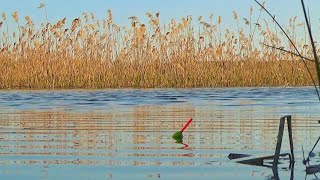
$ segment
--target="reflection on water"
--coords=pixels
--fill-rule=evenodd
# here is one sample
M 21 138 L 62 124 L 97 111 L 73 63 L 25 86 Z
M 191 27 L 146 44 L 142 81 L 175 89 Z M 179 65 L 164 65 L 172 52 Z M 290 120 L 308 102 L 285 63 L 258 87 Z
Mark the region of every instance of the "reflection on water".
M 294 174 L 295 179 L 304 179 L 305 173 L 301 162 L 302 158 L 301 146 L 310 149 L 319 135 L 319 113 L 320 107 L 312 88 L 245 88 L 241 89 L 177 89 L 131 90 L 82 91 L 22 91 L 0 92 L 0 175 L 1 179 L 21 179 L 25 178 L 48 179 L 187 179 L 266 179 L 273 176 L 272 169 L 239 165 L 228 159 L 228 154 L 232 152 L 260 155 L 272 155 L 275 149 L 278 126 L 280 117 L 289 114 L 293 115 L 293 135 L 295 146 L 296 164 Z M 191 116 L 194 120 L 184 134 L 183 143 L 177 143 L 171 138 L 172 134 L 180 129 Z M 279 171 L 280 179 L 289 179 L 291 173 L 286 164 Z M 320 164 L 319 147 L 312 162 Z M 283 144 L 283 150 L 289 151 L 288 139 L 284 137 Z

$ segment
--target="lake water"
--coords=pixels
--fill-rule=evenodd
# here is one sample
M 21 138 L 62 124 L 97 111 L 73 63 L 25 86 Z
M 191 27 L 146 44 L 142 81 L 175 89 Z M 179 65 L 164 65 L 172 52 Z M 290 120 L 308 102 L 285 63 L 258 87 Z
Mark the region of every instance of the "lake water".
M 285 115 L 292 115 L 293 133 L 296 163 L 293 171 L 294 179 L 304 179 L 306 175 L 305 168 L 301 162 L 303 159 L 301 147 L 309 152 L 320 135 L 319 119 L 320 121 L 320 106 L 314 89 L 310 87 L 304 88 L 235 88 L 213 89 L 161 89 L 139 90 L 134 89 L 116 90 L 77 90 L 55 91 L 0 91 L 0 179 L 156 179 L 236 179 L 240 180 L 257 179 L 270 179 L 274 176 L 272 169 L 266 167 L 243 165 L 228 159 L 229 153 L 241 153 L 262 156 L 274 154 L 279 123 L 279 118 Z M 183 144 L 177 143 L 170 137 L 183 126 L 192 116 L 194 120 L 184 134 Z M 291 173 L 288 161 L 282 159 L 278 171 L 280 179 L 290 179 Z M 320 164 L 320 147 L 316 147 L 310 164 Z M 287 131 L 283 140 L 282 152 L 289 152 Z M 307 179 L 316 179 L 320 174 L 307 175 Z

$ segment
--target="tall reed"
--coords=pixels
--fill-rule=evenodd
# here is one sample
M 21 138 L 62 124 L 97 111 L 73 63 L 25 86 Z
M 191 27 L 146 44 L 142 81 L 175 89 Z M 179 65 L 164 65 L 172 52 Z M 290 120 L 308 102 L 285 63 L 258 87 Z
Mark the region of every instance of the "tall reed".
M 293 50 L 290 45 L 282 47 L 286 42 L 279 34 L 275 32 L 267 20 L 260 20 L 260 9 L 258 18 L 254 19 L 254 10 L 250 7 L 249 18 L 245 18 L 243 24 L 239 20 L 238 13 L 234 10 L 234 17 L 236 21 L 236 32 L 224 26 L 221 15 L 215 18 L 212 14 L 207 21 L 201 16 L 196 23 L 191 16 L 184 17 L 180 20 L 172 19 L 170 23 L 164 25 L 160 20 L 160 13 L 147 13 L 148 22 L 143 22 L 136 16 L 129 17 L 131 22 L 129 26 L 121 27 L 114 22 L 111 9 L 107 11 L 105 19 L 97 20 L 93 13 L 84 13 L 78 18 L 71 20 L 64 18 L 52 24 L 47 18 L 38 29 L 29 15 L 25 17 L 25 21 L 19 20 L 18 13 L 14 14 L 14 18 L 20 33 L 16 33 L 10 30 L 7 24 L 7 18 L 3 12 L 0 22 L 0 64 L 0 89 L 43 89 L 66 88 L 132 88 L 179 87 L 219 87 L 250 86 L 298 86 L 311 85 L 312 81 L 309 77 L 298 57 L 266 47 L 264 44 L 280 47 L 289 50 Z M 311 57 L 312 52 L 303 39 L 296 44 L 300 52 L 304 52 L 304 56 Z M 296 36 L 298 22 L 292 21 L 288 29 Z M 305 62 L 312 71 L 316 71 L 310 62 Z M 45 8 L 44 3 L 38 8 Z

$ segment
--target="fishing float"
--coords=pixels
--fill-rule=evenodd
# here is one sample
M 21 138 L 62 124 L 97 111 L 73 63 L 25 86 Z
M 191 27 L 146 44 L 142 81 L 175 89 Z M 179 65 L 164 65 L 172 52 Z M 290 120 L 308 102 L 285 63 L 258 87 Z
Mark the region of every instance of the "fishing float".
M 190 118 L 188 122 L 185 124 L 181 130 L 176 132 L 176 133 L 173 134 L 172 138 L 175 139 L 183 139 L 183 134 L 182 134 L 192 121 L 194 119 Z

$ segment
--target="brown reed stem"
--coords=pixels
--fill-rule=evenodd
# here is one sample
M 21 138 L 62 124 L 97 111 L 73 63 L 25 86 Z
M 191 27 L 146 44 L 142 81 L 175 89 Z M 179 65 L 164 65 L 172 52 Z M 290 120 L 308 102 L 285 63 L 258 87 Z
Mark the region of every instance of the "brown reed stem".
M 313 62 L 316 62 L 314 60 L 303 56 L 299 56 L 299 54 L 292 52 L 281 47 L 280 48 L 275 46 L 267 45 L 269 44 L 262 43 L 263 45 L 269 47 L 269 48 L 273 48 L 287 53 L 294 55 L 298 57 L 301 57 L 306 60 Z

